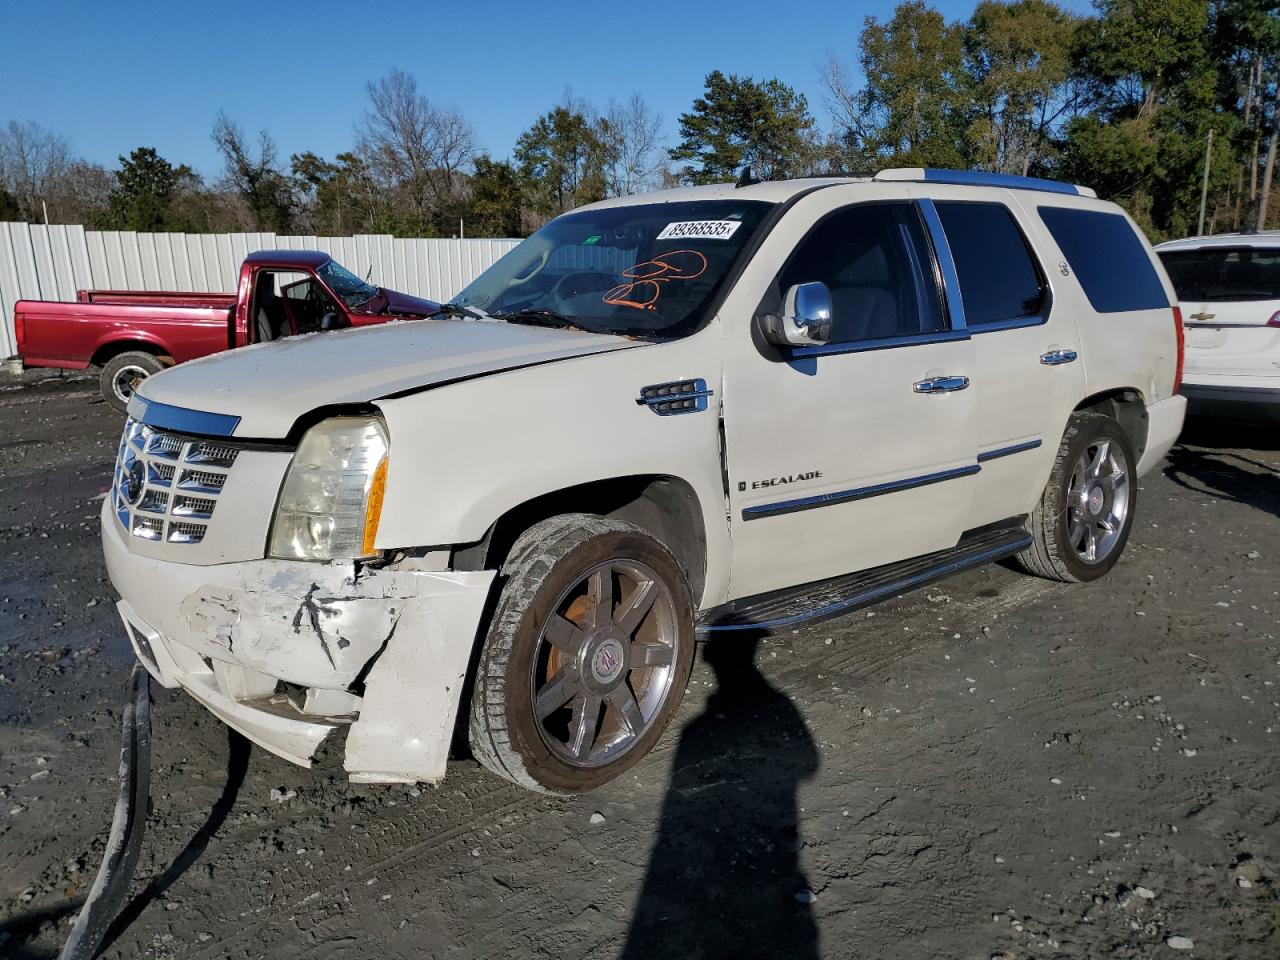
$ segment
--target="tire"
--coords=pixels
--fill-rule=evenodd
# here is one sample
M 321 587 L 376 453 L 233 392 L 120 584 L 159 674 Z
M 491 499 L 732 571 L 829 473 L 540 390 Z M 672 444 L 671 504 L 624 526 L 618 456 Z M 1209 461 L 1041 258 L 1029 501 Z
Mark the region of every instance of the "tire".
M 1070 418 L 1042 497 L 1024 526 L 1034 541 L 1014 559 L 1027 573 L 1062 582 L 1088 582 L 1104 576 L 1118 561 L 1131 532 L 1137 500 L 1136 458 L 1126 433 L 1115 420 L 1102 414 L 1082 413 Z M 1090 469 L 1096 462 L 1100 476 L 1090 477 Z M 1106 452 L 1100 461 L 1095 456 L 1105 446 Z M 1113 529 L 1104 530 L 1103 522 Z
M 592 790 L 625 772 L 653 748 L 678 708 L 692 667 L 695 641 L 692 600 L 685 576 L 667 548 L 634 524 L 583 514 L 568 514 L 542 521 L 525 532 L 514 544 L 501 572 L 503 583 L 479 657 L 471 702 L 469 740 L 474 757 L 488 770 L 523 787 L 545 793 L 574 794 Z M 640 593 L 649 599 L 640 612 L 625 616 Z M 610 603 L 600 602 L 607 581 Z
M 139 351 L 130 351 L 116 355 L 105 364 L 100 375 L 100 388 L 103 398 L 109 406 L 122 414 L 126 412 L 129 400 L 137 386 L 142 380 L 164 369 L 164 364 L 154 355 Z

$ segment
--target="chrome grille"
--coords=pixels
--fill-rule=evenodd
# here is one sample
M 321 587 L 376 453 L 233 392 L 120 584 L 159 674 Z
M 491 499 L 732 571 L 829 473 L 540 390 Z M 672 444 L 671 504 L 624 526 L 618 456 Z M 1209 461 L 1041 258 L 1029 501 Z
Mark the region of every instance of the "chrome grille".
M 237 446 L 190 438 L 157 430 L 131 419 L 126 424 L 119 449 L 111 492 L 113 508 L 122 526 L 134 536 L 150 541 L 189 544 L 202 542 L 214 515 L 218 498 L 239 453 Z

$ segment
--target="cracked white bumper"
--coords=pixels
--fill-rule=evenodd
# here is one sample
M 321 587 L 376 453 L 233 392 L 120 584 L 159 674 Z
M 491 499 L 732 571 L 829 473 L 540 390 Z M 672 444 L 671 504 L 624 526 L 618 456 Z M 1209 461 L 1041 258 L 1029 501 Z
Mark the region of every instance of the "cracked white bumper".
M 198 567 L 131 554 L 116 522 L 104 506 L 102 536 L 108 575 L 122 598 L 119 608 L 137 655 L 162 685 L 184 688 L 215 715 L 259 745 L 293 762 L 308 766 L 317 747 L 339 723 L 325 712 L 354 713 L 343 763 L 354 782 L 438 782 L 443 776 L 465 676 L 494 572 L 426 572 L 388 568 L 356 574 L 354 564 L 262 560 Z M 302 712 L 276 693 L 278 680 L 308 689 Z

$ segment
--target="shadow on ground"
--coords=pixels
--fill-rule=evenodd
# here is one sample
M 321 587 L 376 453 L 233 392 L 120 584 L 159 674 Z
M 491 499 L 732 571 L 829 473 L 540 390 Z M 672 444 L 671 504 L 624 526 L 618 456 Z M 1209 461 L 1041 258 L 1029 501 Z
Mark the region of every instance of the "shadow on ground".
M 1264 451 L 1280 451 L 1280 427 L 1276 423 L 1258 420 L 1243 420 L 1196 416 L 1189 416 L 1179 439 L 1179 444 L 1222 449 L 1236 449 Z
M 1169 451 L 1164 474 L 1177 485 L 1193 492 L 1250 506 L 1280 518 L 1280 477 L 1273 466 L 1262 461 L 1233 451 L 1196 448 L 1181 444 Z
M 717 686 L 704 711 L 681 731 L 657 836 L 623 955 L 627 960 L 665 956 L 706 959 L 758 957 L 818 958 L 818 931 L 811 910 L 808 884 L 799 862 L 798 785 L 815 774 L 819 761 L 817 748 L 795 704 L 768 684 L 755 665 L 759 636 L 733 636 L 708 642 L 701 653 L 714 672 Z

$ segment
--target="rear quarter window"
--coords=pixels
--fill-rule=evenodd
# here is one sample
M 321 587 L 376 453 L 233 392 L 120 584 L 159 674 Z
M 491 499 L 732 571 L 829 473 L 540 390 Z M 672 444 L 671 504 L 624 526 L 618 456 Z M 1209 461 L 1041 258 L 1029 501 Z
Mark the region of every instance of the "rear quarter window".
M 1121 214 L 1074 208 L 1039 206 L 1038 213 L 1064 255 L 1094 310 L 1100 313 L 1111 313 L 1166 308 L 1171 305 L 1147 250 L 1128 220 Z

